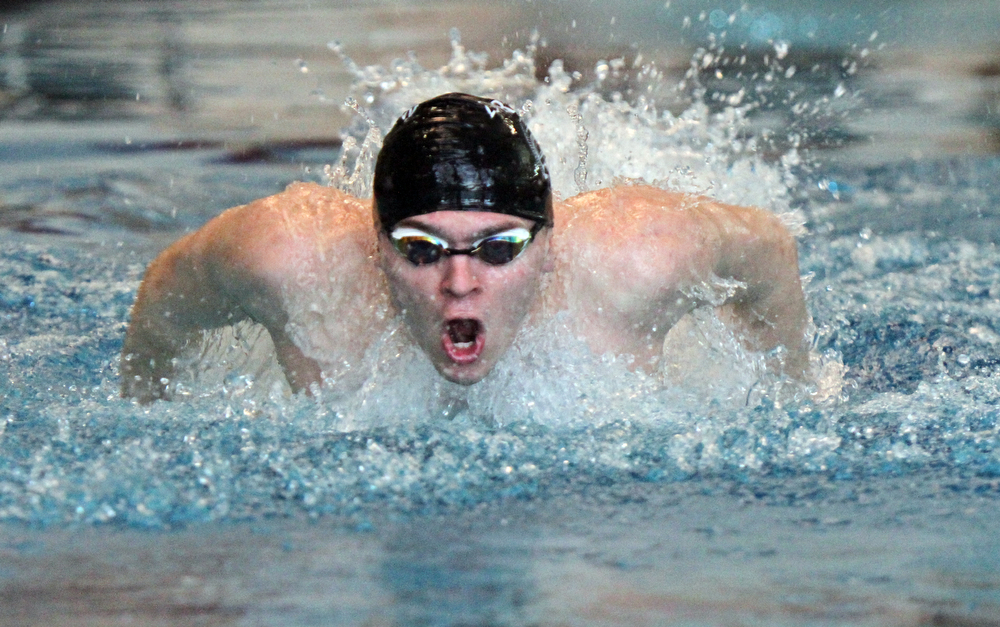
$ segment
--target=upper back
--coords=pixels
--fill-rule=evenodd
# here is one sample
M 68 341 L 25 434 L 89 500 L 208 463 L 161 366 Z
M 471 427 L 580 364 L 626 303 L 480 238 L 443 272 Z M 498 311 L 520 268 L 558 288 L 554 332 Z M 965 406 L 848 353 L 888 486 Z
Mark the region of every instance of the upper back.
M 577 298 L 591 298 L 625 312 L 646 307 L 665 295 L 665 291 L 703 274 L 704 268 L 713 266 L 711 242 L 717 237 L 711 220 L 706 221 L 704 208 L 707 199 L 643 185 L 633 185 L 604 189 L 575 196 L 557 206 L 554 242 L 557 257 L 565 275 L 571 278 Z
M 199 233 L 209 264 L 217 270 L 212 283 L 232 294 L 248 311 L 251 318 L 265 325 L 274 337 L 285 333 L 306 355 L 319 361 L 330 374 L 345 362 L 357 362 L 378 332 L 378 320 L 384 320 L 387 306 L 386 287 L 375 260 L 375 237 L 370 204 L 332 188 L 310 183 L 293 183 L 283 192 L 225 212 Z
M 288 279 L 304 270 L 320 271 L 322 267 L 332 265 L 355 265 L 372 252 L 374 242 L 369 205 L 336 189 L 315 184 L 297 182 L 288 186 L 285 191 L 230 210 L 223 214 L 211 238 L 220 247 L 219 253 L 232 256 L 231 261 L 251 268 L 261 276 L 271 276 L 275 279 Z

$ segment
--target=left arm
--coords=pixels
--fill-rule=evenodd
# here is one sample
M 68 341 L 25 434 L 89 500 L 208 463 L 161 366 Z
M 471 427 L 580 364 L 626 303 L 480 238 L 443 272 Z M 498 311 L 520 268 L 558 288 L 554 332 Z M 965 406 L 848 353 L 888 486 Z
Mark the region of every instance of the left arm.
M 685 314 L 698 307 L 716 306 L 723 320 L 737 332 L 749 349 L 766 352 L 784 346 L 784 371 L 797 378 L 806 378 L 809 363 L 808 346 L 804 337 L 808 316 L 800 283 L 795 240 L 776 215 L 761 209 L 721 204 L 710 199 L 641 185 L 605 189 L 568 199 L 565 210 L 562 248 L 578 251 L 569 262 L 576 280 L 570 291 L 570 303 L 583 322 L 578 331 L 590 338 L 594 350 L 634 354 L 640 363 L 657 363 L 667 331 Z M 724 298 L 711 294 L 719 279 L 740 283 Z
M 708 220 L 714 221 L 718 236 L 713 273 L 721 278 L 734 280 L 743 284 L 720 309 L 721 317 L 737 331 L 751 349 L 766 352 L 779 346 L 785 349 L 783 366 L 786 373 L 797 378 L 803 378 L 808 374 L 809 358 L 805 333 L 808 317 L 799 275 L 796 241 L 776 215 L 770 212 L 754 208 L 730 206 L 708 202 L 702 211 Z

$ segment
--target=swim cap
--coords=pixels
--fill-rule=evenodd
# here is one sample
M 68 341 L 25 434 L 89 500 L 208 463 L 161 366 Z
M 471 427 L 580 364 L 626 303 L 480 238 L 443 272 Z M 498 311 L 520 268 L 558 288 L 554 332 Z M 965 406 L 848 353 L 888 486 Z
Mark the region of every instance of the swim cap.
M 386 136 L 376 162 L 373 186 L 374 201 L 380 229 L 388 231 L 398 222 L 406 218 L 442 210 L 481 211 L 508 214 L 551 225 L 552 219 L 551 188 L 548 173 L 540 149 L 515 111 L 504 103 L 459 93 L 450 93 L 430 99 L 412 108 L 401 117 Z

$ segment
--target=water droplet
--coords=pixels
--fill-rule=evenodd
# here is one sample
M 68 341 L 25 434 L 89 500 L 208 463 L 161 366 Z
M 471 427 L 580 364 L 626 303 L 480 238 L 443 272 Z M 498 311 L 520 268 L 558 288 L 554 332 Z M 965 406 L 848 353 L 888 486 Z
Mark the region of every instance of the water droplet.
M 783 40 L 779 40 L 774 43 L 774 47 L 776 54 L 776 58 L 780 60 L 785 58 L 789 52 L 790 46 L 788 41 Z
M 607 61 L 603 60 L 598 61 L 595 67 L 595 73 L 598 81 L 604 81 L 608 76 L 610 71 L 610 67 Z

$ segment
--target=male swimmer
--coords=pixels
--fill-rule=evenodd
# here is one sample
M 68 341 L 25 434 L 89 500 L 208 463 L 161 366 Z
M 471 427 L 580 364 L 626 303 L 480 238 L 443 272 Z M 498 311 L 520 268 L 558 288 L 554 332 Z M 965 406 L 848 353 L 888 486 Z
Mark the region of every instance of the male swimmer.
M 563 311 L 570 329 L 596 352 L 631 356 L 634 369 L 656 372 L 667 332 L 682 316 L 700 306 L 713 306 L 749 348 L 783 355 L 776 367 L 800 379 L 807 372 L 806 310 L 798 273 L 796 243 L 774 214 L 644 185 L 630 185 L 581 194 L 564 201 L 553 199 L 543 155 L 518 115 L 504 103 L 455 93 L 434 97 L 405 113 L 386 136 L 375 167 L 373 206 L 330 187 L 295 182 L 283 192 L 225 212 L 169 247 L 151 263 L 137 296 L 123 348 L 123 394 L 145 402 L 168 397 L 178 355 L 204 331 L 250 319 L 264 327 L 273 341 L 277 358 L 292 389 L 309 393 L 323 387 L 349 393 L 365 383 L 360 363 L 369 347 L 401 316 L 410 341 L 421 348 L 444 379 L 471 385 L 484 378 L 513 343 L 523 324 L 538 324 Z M 720 279 L 739 285 L 721 304 L 706 296 Z

